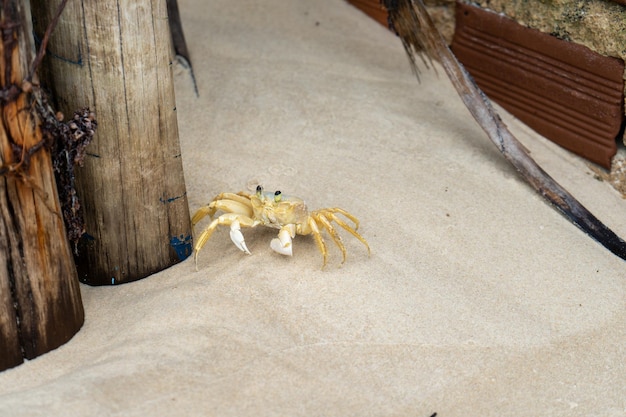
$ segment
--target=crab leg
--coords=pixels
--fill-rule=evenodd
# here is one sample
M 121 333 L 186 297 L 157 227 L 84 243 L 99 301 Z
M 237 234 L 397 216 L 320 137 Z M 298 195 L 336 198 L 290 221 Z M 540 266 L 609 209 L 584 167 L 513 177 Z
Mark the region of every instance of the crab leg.
M 340 226 L 362 242 L 366 247 L 368 251 L 368 254 L 371 254 L 371 250 L 367 242 L 356 230 L 358 227 L 358 221 L 352 216 L 346 216 L 355 223 L 355 228 L 351 227 L 339 218 L 333 214 L 330 214 L 330 218 Z M 345 214 L 341 210 L 340 213 Z
M 315 215 L 316 221 L 320 222 L 327 231 L 330 236 L 336 245 L 338 246 L 342 253 L 342 264 L 345 263 L 346 257 L 346 249 L 344 245 L 341 240 L 341 238 L 325 214 L 320 213 Z M 334 215 L 332 213 L 328 213 L 331 218 L 334 218 Z M 334 220 L 336 221 L 336 217 Z
M 246 200 L 236 194 L 222 193 L 209 204 L 198 209 L 192 218 L 192 227 L 194 226 L 205 217 L 208 216 L 211 218 L 219 209 L 227 213 L 235 213 L 244 215 L 248 217 L 252 217 L 252 209 L 250 203 L 245 201 Z M 228 199 L 222 199 L 219 197 L 228 197 Z
M 327 261 L 327 250 L 326 245 L 322 237 L 316 221 L 314 217 L 310 216 L 307 223 L 310 230 L 310 232 L 313 236 L 317 246 L 323 256 L 323 263 L 322 268 L 326 267 Z
M 194 248 L 194 259 L 197 266 L 197 257 L 199 252 L 203 247 L 216 229 L 218 225 L 223 225 L 230 226 L 230 235 L 231 239 L 236 246 L 245 253 L 250 254 L 250 252 L 247 248 L 243 235 L 241 232 L 241 226 L 248 227 L 255 227 L 258 223 L 249 217 L 235 213 L 226 213 L 213 220 L 210 224 L 200 235 L 196 241 Z
M 325 212 L 323 213 L 331 215 L 329 217 L 336 221 L 337 221 L 337 217 L 333 214 L 337 213 L 341 214 L 347 218 L 355 224 L 353 230 L 358 230 L 359 226 L 359 221 L 355 216 L 343 209 L 335 207 L 336 208 L 329 208 L 315 211 L 313 214 Z
M 212 217 L 212 210 L 214 214 L 214 212 L 209 205 L 202 207 L 195 212 L 191 220 L 192 228 L 205 217 L 207 216 Z

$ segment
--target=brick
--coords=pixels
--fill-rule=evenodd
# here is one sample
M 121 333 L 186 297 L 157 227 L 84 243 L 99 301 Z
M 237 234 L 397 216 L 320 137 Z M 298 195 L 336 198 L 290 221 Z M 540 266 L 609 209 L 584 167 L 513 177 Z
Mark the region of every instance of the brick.
M 563 147 L 609 169 L 611 160 L 617 149 L 616 140 L 623 122 L 624 63 L 620 59 L 603 56 L 583 46 L 562 40 L 536 30 L 527 28 L 504 16 L 464 3 L 456 2 L 456 29 L 452 44 L 452 50 L 488 96 L 536 131 Z

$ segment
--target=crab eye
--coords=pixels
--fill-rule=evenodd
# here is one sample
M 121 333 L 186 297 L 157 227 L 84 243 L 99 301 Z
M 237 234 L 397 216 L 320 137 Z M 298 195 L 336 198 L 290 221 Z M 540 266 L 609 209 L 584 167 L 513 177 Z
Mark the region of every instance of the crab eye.
M 261 185 L 257 185 L 256 190 L 256 195 L 257 197 L 261 197 L 262 191 L 263 191 L 263 187 Z
M 281 200 L 282 196 L 282 195 L 281 191 L 276 191 L 274 195 L 274 198 L 275 202 L 279 202 Z

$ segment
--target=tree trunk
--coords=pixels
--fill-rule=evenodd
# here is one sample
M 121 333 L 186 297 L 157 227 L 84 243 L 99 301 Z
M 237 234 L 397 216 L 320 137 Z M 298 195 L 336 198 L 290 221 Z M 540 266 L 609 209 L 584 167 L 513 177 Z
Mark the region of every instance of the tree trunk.
M 44 65 L 47 73 L 44 80 L 61 110 L 67 114 L 80 107 L 88 106 L 95 111 L 99 128 L 87 152 L 84 168 L 77 170 L 78 193 L 84 210 L 86 236 L 79 247 L 77 260 L 80 281 L 93 285 L 119 284 L 139 279 L 168 267 L 186 258 L 191 252 L 191 230 L 179 143 L 171 64 L 172 52 L 165 0 L 120 0 L 116 2 L 85 0 L 68 2 L 50 42 Z M 35 19 L 35 33 L 41 36 L 60 0 L 32 0 Z
M 0 270 L 0 371 L 23 362 L 23 358 L 31 359 L 64 344 L 81 328 L 84 316 L 77 275 L 62 219 L 49 149 L 44 140 L 40 119 L 36 111 L 38 98 L 30 83 L 23 83 L 34 56 L 30 10 L 27 1 L 1 0 L 0 25 L 2 38 L 0 42 Z

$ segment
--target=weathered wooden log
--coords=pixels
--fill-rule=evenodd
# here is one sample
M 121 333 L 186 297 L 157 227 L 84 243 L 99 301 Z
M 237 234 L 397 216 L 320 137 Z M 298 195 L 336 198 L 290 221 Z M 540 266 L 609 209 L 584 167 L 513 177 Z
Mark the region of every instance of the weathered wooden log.
M 171 65 L 172 51 L 165 0 L 122 0 L 115 2 L 84 0 L 80 2 L 68 2 L 49 44 L 44 66 L 46 74 L 42 81 L 51 91 L 58 108 L 67 114 L 79 107 L 88 106 L 97 114 L 99 128 L 87 153 L 84 168 L 77 170 L 77 188 L 84 212 L 86 232 L 78 251 L 79 280 L 90 285 L 119 284 L 139 279 L 168 267 L 186 258 L 191 252 L 191 228 L 180 151 Z M 32 0 L 36 35 L 41 36 L 60 0 Z
M 70 339 L 82 326 L 84 315 L 77 276 L 69 244 L 67 240 L 58 199 L 51 157 L 42 129 L 42 123 L 37 110 L 43 104 L 30 82 L 24 80 L 34 57 L 30 11 L 27 1 L 1 0 L 0 5 L 0 193 L 0 370 L 19 365 L 25 359 L 32 359 L 61 345 Z

